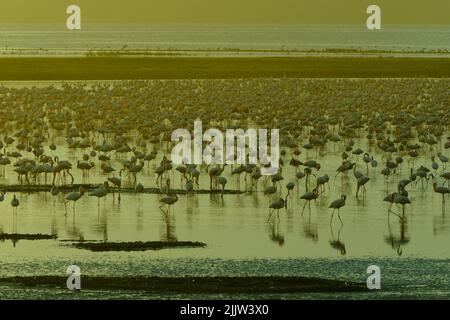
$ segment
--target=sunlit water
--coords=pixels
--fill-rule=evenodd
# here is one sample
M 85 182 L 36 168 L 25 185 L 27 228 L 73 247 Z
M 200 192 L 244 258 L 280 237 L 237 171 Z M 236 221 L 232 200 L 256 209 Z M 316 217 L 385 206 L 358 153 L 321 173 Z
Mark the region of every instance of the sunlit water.
M 159 206 L 160 195 L 152 194 L 123 194 L 121 203 L 110 195 L 98 203 L 96 198 L 85 196 L 77 203 L 74 215 L 70 203 L 65 217 L 64 194 L 53 199 L 50 193 L 17 193 L 20 203 L 15 224 L 10 205 L 12 194 L 7 194 L 4 202 L 0 203 L 0 226 L 4 232 L 33 233 L 58 233 L 58 240 L 6 242 L 0 243 L 1 257 L 0 277 L 40 275 L 63 275 L 70 264 L 79 265 L 84 275 L 111 276 L 146 275 L 150 276 L 219 275 L 282 275 L 309 276 L 365 282 L 367 265 L 375 264 L 381 266 L 383 291 L 377 293 L 259 295 L 189 295 L 145 294 L 126 291 L 84 291 L 75 295 L 65 290 L 45 289 L 0 288 L 0 297 L 9 298 L 241 298 L 449 298 L 450 246 L 449 197 L 446 208 L 442 206 L 442 196 L 433 192 L 431 182 L 407 186 L 412 204 L 406 207 L 407 220 L 402 231 L 398 218 L 392 215 L 388 221 L 388 203 L 382 201 L 385 195 L 395 191 L 399 180 L 408 177 L 411 163 L 404 162 L 395 176 L 386 183 L 380 172 L 383 167 L 382 156 L 375 146 L 368 146 L 365 139 L 357 139 L 355 145 L 374 155 L 380 164 L 377 169 L 369 168 L 370 181 L 366 185 L 368 195 L 356 197 L 356 181 L 351 172 L 334 180 L 335 171 L 341 162 L 339 149 L 329 143 L 322 156 L 304 149 L 300 159 L 317 159 L 323 166 L 318 175 L 328 174 L 331 178 L 329 186 L 316 202 L 311 204 L 311 212 L 307 206 L 302 216 L 303 200 L 298 199 L 305 191 L 305 180 L 300 180 L 288 201 L 288 210 L 282 210 L 267 223 L 269 198 L 263 194 L 264 178 L 259 181 L 258 192 L 249 192 L 239 195 L 210 196 L 204 195 L 180 196 L 167 222 Z M 191 249 L 170 249 L 157 251 L 97 253 L 73 248 L 59 239 L 120 241 L 186 240 L 207 242 L 207 248 Z M 343 227 L 336 216 L 330 226 L 331 210 L 327 208 L 332 200 L 338 199 L 342 193 L 348 196 L 346 205 L 341 211 Z M 138 181 L 146 187 L 156 187 L 156 179 L 152 164 L 138 175 Z M 59 139 L 57 152 L 61 159 L 71 160 L 74 166 L 83 153 L 64 150 L 64 141 Z M 295 180 L 294 168 L 288 165 L 291 155 L 287 155 L 283 172 L 282 191 L 286 195 L 285 183 Z M 98 165 L 90 173 L 90 182 L 99 184 L 106 180 Z M 6 177 L 1 178 L 0 184 L 17 184 L 17 175 L 8 168 Z M 228 179 L 227 189 L 236 189 L 236 177 L 231 175 L 229 166 L 223 175 Z M 431 168 L 430 156 L 416 159 L 414 167 L 418 168 L 422 164 Z M 203 169 L 200 182 L 201 188 L 209 189 L 209 178 Z M 172 186 L 179 189 L 182 185 L 177 171 L 172 179 Z M 75 182 L 82 182 L 81 170 L 74 169 Z M 365 165 L 359 156 L 357 169 L 365 173 Z M 249 188 L 241 176 L 241 190 Z M 132 181 L 124 178 L 124 186 L 131 186 Z M 116 169 L 120 167 L 118 159 L 112 162 Z M 161 150 L 157 160 L 158 164 L 162 156 Z
M 117 50 L 123 49 L 126 44 L 126 49 L 162 49 L 203 50 L 231 49 L 248 50 L 301 50 L 348 49 L 410 51 L 449 50 L 449 38 L 450 30 L 449 26 L 416 26 L 412 25 L 396 26 L 383 26 L 382 30 L 375 32 L 369 31 L 364 24 L 358 25 L 227 25 L 214 24 L 210 25 L 195 24 L 187 25 L 165 24 L 133 24 L 129 25 L 93 24 L 86 23 L 80 32 L 71 32 L 66 30 L 64 24 L 0 24 L 0 47 L 5 50 L 4 54 L 13 48 L 41 50 L 42 55 L 47 50 L 54 51 L 58 49 L 65 53 L 78 50 L 101 49 Z

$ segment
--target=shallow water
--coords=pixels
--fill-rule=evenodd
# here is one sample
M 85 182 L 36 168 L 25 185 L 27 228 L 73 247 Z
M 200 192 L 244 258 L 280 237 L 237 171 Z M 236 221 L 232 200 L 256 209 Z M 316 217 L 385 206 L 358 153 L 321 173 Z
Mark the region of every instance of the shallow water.
M 367 265 L 381 265 L 384 286 L 382 292 L 374 294 L 344 294 L 253 295 L 249 298 L 406 298 L 410 297 L 433 298 L 449 297 L 448 284 L 450 225 L 448 214 L 449 207 L 443 209 L 441 196 L 433 192 L 431 184 L 419 184 L 408 187 L 412 204 L 406 208 L 407 221 L 403 228 L 397 217 L 387 215 L 388 203 L 381 201 L 387 193 L 395 191 L 397 182 L 408 176 L 408 162 L 403 163 L 399 173 L 386 183 L 380 172 L 382 165 L 375 169 L 370 168 L 366 197 L 356 198 L 355 179 L 351 172 L 334 180 L 334 172 L 340 160 L 330 144 L 324 157 L 316 156 L 314 151 L 304 152 L 301 157 L 318 159 L 322 166 L 318 174 L 328 174 L 332 179 L 322 196 L 301 214 L 304 202 L 298 198 L 305 190 L 305 181 L 301 180 L 288 201 L 288 210 L 280 210 L 279 220 L 275 214 L 267 224 L 269 199 L 261 191 L 236 195 L 213 196 L 205 195 L 180 196 L 167 221 L 159 208 L 159 196 L 155 194 L 122 194 L 121 204 L 110 195 L 98 203 L 96 198 L 85 196 L 76 204 L 75 215 L 70 203 L 66 217 L 62 193 L 54 199 L 49 193 L 17 194 L 20 204 L 17 217 L 13 217 L 10 205 L 11 193 L 0 205 L 0 227 L 4 232 L 35 233 L 57 233 L 60 239 L 78 239 L 118 241 L 186 240 L 206 242 L 208 247 L 198 249 L 174 249 L 140 252 L 116 252 L 98 253 L 72 248 L 66 243 L 57 241 L 3 241 L 0 245 L 2 259 L 0 277 L 39 275 L 64 275 L 68 264 L 80 265 L 83 274 L 103 276 L 153 275 L 164 276 L 199 275 L 301 275 L 365 282 Z M 3 298 L 79 298 L 63 290 L 45 289 L 40 290 L 9 287 L 0 290 Z M 85 298 L 187 298 L 193 296 L 181 295 L 143 295 L 137 292 L 96 291 L 80 293 Z M 341 211 L 343 227 L 336 216 L 330 226 L 331 209 L 327 205 L 342 194 L 348 194 L 346 206 Z M 138 181 L 147 187 L 155 187 L 156 183 L 151 164 L 149 170 L 138 175 Z M 373 147 L 365 145 L 365 140 L 357 140 L 355 145 L 373 154 L 381 163 L 381 156 Z M 294 177 L 294 169 L 287 164 L 283 173 L 283 186 Z M 90 182 L 100 183 L 107 178 L 94 168 L 90 175 Z M 1 184 L 17 184 L 17 177 L 7 169 L 7 176 L 1 179 Z M 236 189 L 236 177 L 231 177 L 229 168 L 224 172 L 228 180 L 227 189 Z M 68 152 L 65 157 L 74 163 L 83 154 L 79 151 L 75 153 Z M 204 189 L 209 187 L 208 177 L 203 173 L 200 184 Z M 173 188 L 180 188 L 180 178 L 177 172 L 172 181 Z M 420 164 L 431 166 L 426 157 L 415 161 L 416 169 Z M 227 295 L 199 295 L 195 298 L 221 298 Z M 75 182 L 82 181 L 81 172 L 74 169 Z M 359 159 L 358 170 L 365 172 L 363 161 Z M 61 154 L 63 145 L 59 144 L 57 153 Z M 264 189 L 262 177 L 258 190 Z M 243 176 L 240 188 L 245 189 Z M 133 183 L 125 180 L 125 185 Z
M 341 164 L 340 147 L 329 142 L 324 150 L 303 150 L 299 160 L 315 159 L 321 163 L 320 172 L 312 171 L 317 175 L 329 174 L 330 182 L 319 199 L 302 213 L 304 202 L 299 199 L 306 189 L 305 179 L 300 180 L 288 200 L 288 209 L 273 215 L 268 223 L 270 199 L 263 194 L 265 178 L 260 179 L 257 192 L 251 192 L 250 187 L 241 176 L 241 190 L 249 191 L 239 195 L 190 195 L 180 195 L 167 221 L 159 208 L 161 196 L 154 194 L 123 193 L 121 202 L 110 194 L 100 201 L 87 195 L 77 202 L 74 213 L 70 203 L 65 216 L 64 193 L 54 198 L 48 193 L 16 193 L 20 203 L 17 216 L 13 216 L 10 204 L 13 193 L 7 193 L 5 201 L 0 202 L 0 231 L 24 233 L 58 233 L 58 240 L 34 241 L 0 242 L 0 277 L 43 275 L 64 275 L 68 265 L 75 264 L 80 266 L 82 275 L 123 277 L 136 275 L 157 276 L 224 276 L 249 275 L 309 276 L 366 282 L 368 265 L 380 265 L 382 274 L 382 291 L 375 293 L 250 295 L 233 295 L 231 298 L 349 298 L 449 298 L 450 238 L 450 197 L 446 197 L 446 206 L 442 205 L 442 196 L 432 191 L 432 181 L 409 185 L 407 189 L 412 203 L 406 207 L 406 223 L 402 225 L 394 215 L 388 216 L 388 203 L 381 200 L 389 193 L 396 191 L 398 181 L 409 177 L 409 167 L 431 166 L 430 158 L 440 150 L 447 156 L 449 152 L 443 146 L 447 131 L 440 142 L 433 150 L 422 149 L 421 156 L 411 163 L 407 155 L 395 176 L 386 181 L 380 172 L 384 166 L 384 157 L 375 145 L 368 145 L 365 138 L 355 139 L 354 149 L 359 147 L 372 155 L 379 163 L 379 167 L 367 170 L 361 156 L 352 156 L 352 160 L 358 162 L 357 169 L 372 178 L 366 185 L 367 194 L 356 197 L 356 181 L 351 171 L 334 179 L 337 167 Z M 226 295 L 185 295 L 159 294 L 114 290 L 83 291 L 76 294 L 64 290 L 45 288 L 25 288 L 0 285 L 0 298 L 185 298 L 230 298 Z M 172 240 L 202 241 L 208 244 L 206 248 L 183 249 L 137 252 L 94 252 L 72 248 L 65 240 L 141 241 Z M 45 153 L 72 161 L 75 183 L 87 182 L 100 185 L 108 177 L 101 173 L 99 161 L 91 171 L 89 179 L 83 179 L 81 170 L 76 169 L 77 160 L 81 159 L 84 152 L 68 150 L 64 138 L 60 137 L 55 140 L 58 149 L 53 153 L 45 144 Z M 148 188 L 157 186 L 154 168 L 169 151 L 166 145 L 155 146 L 149 144 L 149 150 L 159 149 L 158 158 L 137 175 L 137 181 Z M 289 165 L 290 151 L 284 159 L 283 180 L 279 189 L 286 196 L 286 182 L 295 181 L 295 170 Z M 341 210 L 342 226 L 336 214 L 330 225 L 331 214 L 330 203 L 343 194 L 347 195 L 346 206 Z M 8 165 L 5 177 L 0 177 L 0 185 L 15 185 L 19 183 L 12 167 Z M 227 189 L 237 189 L 237 176 L 231 176 L 231 165 L 222 173 L 228 180 Z M 200 182 L 201 189 L 209 189 L 209 177 L 203 167 Z M 173 188 L 183 188 L 179 173 L 175 172 L 174 176 L 170 176 Z M 119 170 L 121 159 L 112 154 L 112 166 Z M 133 183 L 129 177 L 122 177 L 124 187 L 132 187 Z M 439 166 L 436 177 L 445 169 L 437 158 Z M 316 183 L 313 176 L 309 188 Z M 17 83 L 18 87 L 32 84 Z M 41 175 L 40 184 L 46 180 Z M 402 208 L 394 208 L 398 213 Z
M 450 49 L 448 40 L 450 31 L 449 26 L 386 25 L 383 29 L 375 33 L 368 31 L 365 25 L 312 25 L 240 24 L 234 25 L 206 24 L 191 24 L 187 25 L 167 24 L 133 24 L 129 25 L 113 24 L 92 24 L 86 23 L 80 32 L 72 32 L 65 30 L 65 24 L 30 24 L 26 25 L 8 24 L 0 24 L 0 35 L 2 39 L 3 54 L 11 53 L 11 48 L 38 50 L 40 55 L 56 51 L 65 54 L 79 50 L 102 49 L 119 50 L 125 46 L 130 49 L 158 49 L 207 50 L 227 49 L 252 50 L 296 50 L 351 49 L 401 51 L 415 51 L 446 50 Z

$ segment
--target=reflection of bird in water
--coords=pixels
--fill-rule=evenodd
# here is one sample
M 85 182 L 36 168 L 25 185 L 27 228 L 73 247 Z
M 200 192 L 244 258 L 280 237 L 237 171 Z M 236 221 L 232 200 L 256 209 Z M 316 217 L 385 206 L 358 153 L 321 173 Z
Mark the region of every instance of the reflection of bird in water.
M 11 204 L 13 208 L 13 234 L 17 234 L 17 208 L 19 205 L 19 201 L 16 197 L 16 195 L 13 195 L 13 200 L 12 198 Z M 13 241 L 14 248 L 18 240 L 13 240 Z
M 340 234 L 343 228 L 343 227 L 342 223 L 339 229 L 337 239 L 335 239 L 333 230 L 333 226 L 331 224 L 330 226 L 332 239 L 329 242 L 330 246 L 334 249 L 338 250 L 342 256 L 346 254 L 346 248 L 344 243 L 340 241 Z
M 176 232 L 174 218 L 167 217 L 163 222 L 162 220 L 161 229 L 161 241 L 174 242 L 178 241 L 178 239 L 176 235 Z
M 308 223 L 304 223 L 303 226 L 303 233 L 305 236 L 305 237 L 310 239 L 317 243 L 318 239 L 318 233 L 317 224 L 311 224 L 311 216 L 309 216 L 308 221 Z
M 66 224 L 66 232 L 69 237 L 70 240 L 74 240 L 74 241 L 78 240 L 82 241 L 84 240 L 84 236 L 80 229 L 76 224 L 74 219 L 72 223 L 68 225 Z
M 163 187 L 162 185 L 161 192 L 163 194 L 170 195 L 171 189 L 171 183 L 170 179 L 166 179 L 166 183 Z
M 103 242 L 107 242 L 108 240 L 108 217 L 106 213 L 105 213 L 100 216 L 99 214 L 98 224 L 96 226 L 96 230 L 101 237 Z
M 192 180 L 188 180 L 185 185 L 186 190 L 189 197 L 191 195 L 194 189 L 194 182 L 193 184 Z
M 1 190 L 0 193 L 0 202 L 3 202 L 5 198 L 5 193 L 6 195 L 5 191 Z
M 401 246 L 406 244 L 409 243 L 410 239 L 409 238 L 405 236 L 406 232 L 406 224 L 405 220 L 400 220 L 400 236 L 395 236 L 392 232 L 389 220 L 388 221 L 388 227 L 389 235 L 385 237 L 385 242 L 390 245 L 391 245 L 392 249 L 396 250 L 396 252 L 400 257 L 402 254 L 402 250 Z
M 342 225 L 343 223 L 340 216 L 340 207 L 341 209 L 344 205 L 345 206 L 346 199 L 346 195 L 342 195 L 341 198 L 334 201 L 329 205 L 329 208 L 333 208 L 332 216 L 331 217 L 330 224 L 332 224 L 333 219 L 335 210 L 337 209 L 338 211 L 338 217 L 341 222 Z
M 279 221 L 275 222 L 273 222 L 270 226 L 270 239 L 274 242 L 278 244 L 279 246 L 283 246 L 285 242 L 285 240 L 284 235 L 280 232 L 279 225 Z
M 143 193 L 145 189 L 143 185 L 140 183 L 138 183 L 135 188 L 135 192 L 138 193 Z
M 50 229 L 51 233 L 51 235 L 57 236 L 58 232 L 57 222 L 56 219 L 56 215 L 53 215 L 53 217 L 51 223 Z
M 449 229 L 450 231 L 450 220 L 449 222 L 446 218 L 445 212 L 443 211 L 440 218 L 438 217 L 434 217 L 433 222 L 433 234 L 436 235 L 440 233 L 444 233 L 448 232 Z

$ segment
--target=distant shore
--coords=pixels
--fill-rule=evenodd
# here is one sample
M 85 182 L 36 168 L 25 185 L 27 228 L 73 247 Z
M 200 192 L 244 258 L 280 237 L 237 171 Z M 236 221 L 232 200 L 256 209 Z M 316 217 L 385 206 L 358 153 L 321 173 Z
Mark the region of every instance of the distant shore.
M 364 78 L 405 78 L 412 77 L 441 78 L 450 76 L 450 58 L 390 57 L 326 57 L 320 56 L 300 57 L 150 57 L 107 57 L 0 57 L 0 81 L 79 80 L 121 80 L 144 79 L 210 79 L 243 78 Z
M 394 50 L 372 49 L 350 48 L 305 49 L 244 49 L 236 48 L 196 49 L 163 48 L 143 49 L 131 49 L 126 47 L 119 49 L 100 48 L 94 49 L 70 48 L 5 48 L 0 48 L 0 57 L 7 57 L 11 58 L 18 57 L 70 57 L 74 58 L 87 57 L 175 57 L 207 57 L 211 58 L 224 57 L 257 57 L 261 58 L 268 57 L 329 57 L 401 57 L 444 58 L 450 56 L 450 51 L 445 49 L 427 50 Z

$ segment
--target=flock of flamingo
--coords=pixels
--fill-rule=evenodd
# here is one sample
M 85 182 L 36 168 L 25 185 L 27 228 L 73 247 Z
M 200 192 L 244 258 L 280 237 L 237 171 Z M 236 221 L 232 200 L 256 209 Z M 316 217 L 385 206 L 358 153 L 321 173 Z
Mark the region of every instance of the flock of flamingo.
M 446 136 L 450 122 L 449 79 L 231 79 L 225 80 L 175 80 L 121 81 L 105 83 L 73 83 L 36 87 L 0 87 L 1 120 L 0 125 L 0 181 L 17 174 L 17 183 L 10 184 L 0 183 L 0 204 L 8 198 L 11 186 L 22 192 L 32 192 L 36 186 L 49 191 L 54 197 L 66 191 L 64 206 L 72 202 L 74 216 L 76 202 L 86 195 L 100 199 L 117 193 L 119 202 L 123 192 L 146 192 L 148 187 L 160 194 L 160 209 L 167 215 L 182 194 L 190 197 L 201 189 L 223 197 L 227 186 L 233 185 L 236 191 L 241 191 L 241 181 L 245 182 L 244 192 L 260 193 L 269 198 L 268 221 L 291 203 L 297 189 L 298 199 L 305 202 L 299 213 L 303 215 L 306 208 L 311 212 L 311 204 L 329 189 L 343 183 L 350 183 L 354 191 L 350 194 L 343 194 L 329 205 L 332 224 L 335 212 L 343 225 L 342 210 L 350 198 L 366 198 L 370 192 L 370 180 L 377 176 L 384 178 L 386 189 L 385 200 L 388 204 L 388 215 L 393 214 L 404 220 L 407 205 L 413 205 L 407 189 L 413 187 L 442 196 L 442 207 L 444 211 L 446 197 L 450 192 L 450 171 L 447 171 L 450 136 Z M 174 165 L 170 159 L 171 133 L 178 128 L 190 128 L 196 118 L 214 128 L 280 128 L 281 146 L 280 170 L 272 176 L 262 177 L 259 164 L 219 165 Z M 19 209 L 19 199 L 13 191 L 9 200 L 15 215 Z M 323 161 L 329 154 L 342 160 L 333 167 Z M 144 177 L 154 177 L 153 183 L 144 187 Z M 102 181 L 91 181 L 91 172 Z M 355 183 L 348 182 L 353 174 Z

